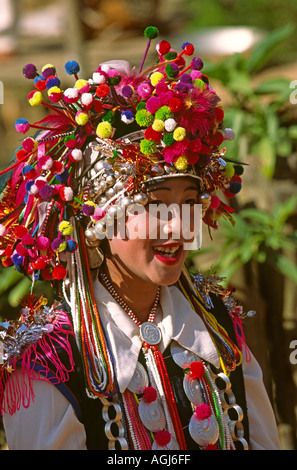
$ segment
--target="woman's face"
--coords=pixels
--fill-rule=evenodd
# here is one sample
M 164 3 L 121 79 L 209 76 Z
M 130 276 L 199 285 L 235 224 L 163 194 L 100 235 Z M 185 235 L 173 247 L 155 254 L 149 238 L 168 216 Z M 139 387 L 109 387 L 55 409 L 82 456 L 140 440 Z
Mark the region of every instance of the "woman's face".
M 200 221 L 196 219 L 200 216 L 198 201 L 199 190 L 197 185 L 193 180 L 185 178 L 172 179 L 156 184 L 147 191 L 148 202 L 141 211 L 129 210 L 125 226 L 126 231 L 124 237 L 120 232 L 109 241 L 110 247 L 111 262 L 116 269 L 121 272 L 123 277 L 128 276 L 135 281 L 150 283 L 157 285 L 170 285 L 175 283 L 179 277 L 189 249 L 189 245 L 193 240 L 194 224 L 199 225 Z

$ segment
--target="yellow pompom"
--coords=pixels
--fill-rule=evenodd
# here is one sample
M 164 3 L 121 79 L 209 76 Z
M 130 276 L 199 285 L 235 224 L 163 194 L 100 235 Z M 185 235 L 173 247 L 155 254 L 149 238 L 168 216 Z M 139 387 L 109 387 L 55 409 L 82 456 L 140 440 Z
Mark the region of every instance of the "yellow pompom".
M 58 252 L 62 252 L 66 250 L 67 246 L 67 245 L 66 241 L 65 241 L 61 243 L 55 251 Z
M 75 118 L 75 122 L 76 120 L 77 124 L 82 126 L 86 124 L 88 122 L 89 118 L 88 114 L 84 112 L 79 111 L 76 115 Z
M 223 171 L 224 176 L 229 179 L 234 175 L 235 171 L 234 167 L 232 163 L 227 163 L 225 167 L 224 167 L 222 171 Z
M 88 84 L 87 80 L 82 79 L 78 79 L 75 83 L 75 88 L 80 89 L 88 85 Z
M 180 156 L 174 164 L 177 170 L 182 171 L 187 169 L 188 165 L 188 161 L 186 156 Z
M 31 106 L 36 106 L 40 105 L 43 99 L 42 95 L 40 91 L 35 91 L 29 95 L 28 100 Z
M 60 233 L 61 233 L 66 236 L 69 235 L 71 235 L 73 231 L 73 227 L 71 225 L 68 221 L 62 221 L 59 225 L 58 229 Z
M 100 137 L 103 138 L 107 138 L 111 137 L 113 130 L 113 129 L 110 123 L 106 121 L 99 123 L 96 130 L 96 134 Z
M 174 140 L 178 141 L 182 141 L 186 136 L 186 132 L 185 128 L 181 127 L 178 127 L 174 130 L 173 135 Z
M 150 80 L 151 78 L 151 84 L 155 87 L 158 83 L 164 76 L 161 72 L 155 72 L 151 75 Z
M 158 119 L 154 120 L 154 121 L 152 125 L 153 130 L 154 130 L 158 132 L 163 132 L 165 128 L 165 124 L 164 121 L 160 120 L 161 119 Z

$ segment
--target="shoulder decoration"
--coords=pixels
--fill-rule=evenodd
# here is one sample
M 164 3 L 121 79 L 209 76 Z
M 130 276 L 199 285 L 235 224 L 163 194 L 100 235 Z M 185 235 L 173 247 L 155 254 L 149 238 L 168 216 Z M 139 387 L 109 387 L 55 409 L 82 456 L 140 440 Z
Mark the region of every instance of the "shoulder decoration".
M 0 391 L 1 415 L 5 412 L 12 414 L 20 408 L 21 404 L 26 408 L 34 397 L 30 381 L 34 379 L 43 380 L 55 384 L 68 381 L 69 373 L 74 369 L 74 364 L 71 347 L 69 341 L 69 336 L 73 334 L 68 316 L 59 305 L 55 305 L 50 308 L 46 306 L 47 300 L 43 297 L 36 302 L 33 297 L 21 311 L 19 319 L 14 321 L 5 321 L 0 324 Z M 68 365 L 59 358 L 61 350 L 67 351 Z M 28 387 L 24 386 L 26 378 L 28 382 Z M 9 382 L 8 390 L 4 389 Z
M 193 276 L 189 274 L 189 272 L 184 269 L 181 277 L 178 283 L 178 286 L 203 321 L 209 332 L 213 340 L 219 354 L 222 369 L 227 375 L 241 363 L 243 347 L 245 344 L 246 359 L 249 360 L 249 352 L 245 342 L 243 331 L 243 321 L 246 316 L 252 316 L 255 312 L 249 312 L 245 314 L 242 307 L 238 305 L 236 301 L 232 296 L 233 289 L 226 289 L 219 284 L 224 280 L 216 276 L 212 276 L 206 277 L 199 273 Z M 236 342 L 232 341 L 226 329 L 220 324 L 211 311 L 214 307 L 211 294 L 213 294 L 221 299 L 226 310 L 231 319 L 236 337 Z

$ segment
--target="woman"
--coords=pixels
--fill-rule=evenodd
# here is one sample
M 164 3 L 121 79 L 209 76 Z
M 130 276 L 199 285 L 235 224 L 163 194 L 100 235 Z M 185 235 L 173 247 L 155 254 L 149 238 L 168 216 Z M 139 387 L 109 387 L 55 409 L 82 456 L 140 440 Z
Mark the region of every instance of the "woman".
M 165 40 L 157 44 L 158 63 L 143 72 L 143 61 L 138 73 L 122 60 L 101 64 L 89 82 L 78 78 L 79 66 L 73 61 L 66 63 L 66 71 L 75 76 L 75 87 L 62 91 L 54 66 L 46 65 L 39 74 L 31 63 L 24 68 L 25 77 L 34 79 L 35 88 L 29 95 L 30 104 L 47 106 L 52 112 L 42 122 L 32 125 L 22 118 L 16 122 L 17 130 L 24 133 L 36 126 L 40 131 L 35 138 L 25 138 L 17 153 L 13 176 L 8 180 L 2 201 L 2 262 L 32 277 L 32 289 L 37 280 L 51 280 L 57 300 L 50 308 L 43 297 L 37 300 L 32 295 L 27 299 L 18 322 L 5 322 L 1 325 L 4 348 L 1 403 L 8 444 L 11 449 L 128 449 L 136 450 L 237 449 L 278 449 L 274 418 L 262 381 L 259 367 L 245 345 L 241 329 L 242 312 L 228 292 L 223 290 L 212 277 L 190 276 L 184 266 L 191 244 L 200 240 L 200 219 L 214 229 L 222 214 L 232 220 L 232 209 L 218 197 L 220 191 L 228 201 L 241 188 L 240 167 L 229 162 L 218 146 L 233 133 L 223 128 L 223 112 L 217 96 L 202 73 L 202 60 L 196 57 L 187 64 L 185 58 L 193 55 L 194 47 L 186 42 L 178 55 Z M 158 34 L 157 28 L 149 27 L 145 32 L 149 44 Z

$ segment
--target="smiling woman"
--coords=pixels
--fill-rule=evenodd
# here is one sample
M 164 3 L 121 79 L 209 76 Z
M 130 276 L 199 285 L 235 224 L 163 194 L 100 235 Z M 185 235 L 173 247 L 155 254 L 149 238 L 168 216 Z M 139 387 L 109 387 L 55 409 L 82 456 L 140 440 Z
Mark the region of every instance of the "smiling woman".
M 186 257 L 199 238 L 202 221 L 215 230 L 222 215 L 232 221 L 232 208 L 221 199 L 233 197 L 241 188 L 240 166 L 232 163 L 218 147 L 233 133 L 223 127 L 223 113 L 218 97 L 201 71 L 204 63 L 196 56 L 187 65 L 185 59 L 194 53 L 194 47 L 186 42 L 178 55 L 164 39 L 157 44 L 157 60 L 154 66 L 142 71 L 144 60 L 138 73 L 122 60 L 100 64 L 90 80 L 78 79 L 79 66 L 74 60 L 66 63 L 66 72 L 75 76 L 75 87 L 62 91 L 54 66 L 47 64 L 40 74 L 32 63 L 24 67 L 24 77 L 33 79 L 36 89 L 29 94 L 29 102 L 50 108 L 51 113 L 40 123 L 31 124 L 25 119 L 17 120 L 16 127 L 21 134 L 37 128 L 37 136 L 25 138 L 10 169 L 15 171 L 8 179 L 1 201 L 1 255 L 4 266 L 12 266 L 32 279 L 32 292 L 36 281 L 51 280 L 57 301 L 50 307 L 44 297 L 37 299 L 32 295 L 22 301 L 23 308 L 16 322 L 2 322 L 0 339 L 4 345 L 1 372 L 0 400 L 8 445 L 12 449 L 202 450 L 261 449 L 278 449 L 278 441 L 273 413 L 262 382 L 260 368 L 245 343 L 242 328 L 243 310 L 214 277 L 190 276 L 185 267 Z M 149 45 L 159 32 L 150 26 L 145 32 Z M 47 88 L 49 101 L 41 96 Z

